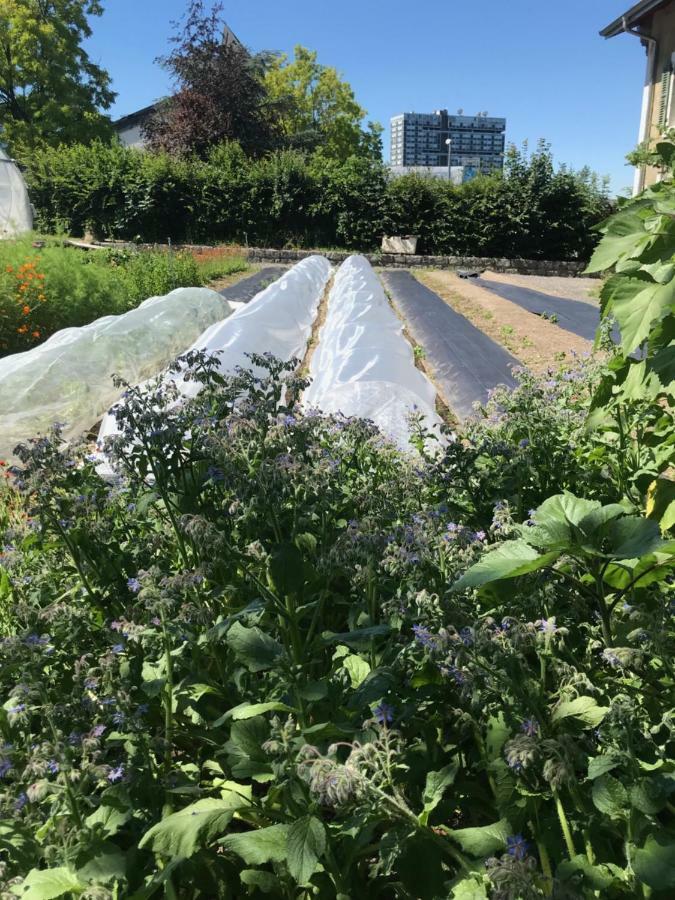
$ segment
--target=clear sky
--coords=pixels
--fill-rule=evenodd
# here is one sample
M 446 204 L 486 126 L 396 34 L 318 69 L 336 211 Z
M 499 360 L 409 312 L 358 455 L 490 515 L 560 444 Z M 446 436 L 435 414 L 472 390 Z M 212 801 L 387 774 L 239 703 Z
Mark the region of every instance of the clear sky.
M 636 144 L 646 59 L 638 39 L 624 34 L 606 41 L 597 32 L 632 5 L 632 0 L 429 0 L 419 3 L 409 0 L 261 0 L 226 0 L 225 18 L 232 29 L 249 49 L 291 52 L 296 43 L 318 50 L 320 62 L 337 67 L 354 88 L 357 98 L 370 117 L 385 125 L 385 158 L 389 158 L 389 117 L 403 111 L 429 112 L 441 107 L 473 114 L 484 110 L 507 118 L 507 141 L 517 143 L 547 138 L 557 160 L 579 168 L 586 163 L 601 174 L 610 175 L 615 192 L 630 186 L 633 176 L 623 157 Z M 188 0 L 104 0 L 105 15 L 92 21 L 94 33 L 88 47 L 91 56 L 111 73 L 118 97 L 112 113 L 117 117 L 134 111 L 171 91 L 168 77 L 153 60 L 166 51 L 171 21 L 182 16 Z

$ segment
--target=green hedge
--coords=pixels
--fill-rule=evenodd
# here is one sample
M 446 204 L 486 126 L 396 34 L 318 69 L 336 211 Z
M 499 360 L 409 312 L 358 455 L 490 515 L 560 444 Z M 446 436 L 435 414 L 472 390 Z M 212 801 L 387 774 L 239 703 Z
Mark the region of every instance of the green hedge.
M 29 163 L 28 180 L 39 229 L 80 234 L 89 229 L 97 236 L 146 241 L 238 241 L 260 246 L 341 247 L 366 251 L 377 247 L 383 234 L 420 234 L 420 252 L 432 253 L 560 259 L 588 259 L 596 240 L 591 228 L 610 213 L 610 203 L 594 175 L 554 169 L 548 148 L 542 144 L 532 155 L 510 150 L 503 175 L 481 178 L 460 187 L 413 175 L 392 179 L 383 163 L 355 157 L 340 163 L 285 150 L 257 160 L 247 157 L 236 143 L 215 148 L 206 160 L 153 154 L 115 144 L 96 144 L 39 151 Z

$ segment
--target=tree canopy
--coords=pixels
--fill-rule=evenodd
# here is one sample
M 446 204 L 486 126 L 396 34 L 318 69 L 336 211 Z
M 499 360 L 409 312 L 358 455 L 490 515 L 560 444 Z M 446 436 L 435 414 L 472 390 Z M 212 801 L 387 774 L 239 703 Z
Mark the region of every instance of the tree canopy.
M 380 126 L 369 123 L 366 131 L 361 127 L 366 112 L 357 102 L 352 88 L 334 67 L 322 65 L 318 61 L 316 52 L 299 45 L 294 49 L 294 59 L 290 61 L 286 53 L 273 56 L 265 74 L 265 84 L 269 98 L 278 111 L 280 129 L 288 145 L 302 149 L 317 150 L 328 157 L 344 160 L 351 155 L 381 155 Z
M 110 107 L 115 97 L 108 72 L 92 62 L 83 46 L 83 41 L 91 35 L 88 16 L 101 16 L 103 8 L 99 0 L 0 0 L 0 140 L 15 155 L 39 146 L 56 146 L 62 143 L 87 142 L 112 135 L 110 121 L 102 112 Z
M 151 148 L 176 153 L 196 152 L 203 155 L 209 147 L 228 139 L 236 139 L 248 153 L 260 153 L 275 145 L 275 125 L 268 106 L 263 76 L 266 59 L 265 55 L 252 55 L 226 30 L 222 14 L 222 5 L 218 3 L 209 11 L 202 0 L 191 0 L 183 25 L 176 23 L 172 52 L 157 61 L 173 75 L 176 93 L 160 105 L 156 114 L 145 127 L 145 134 Z

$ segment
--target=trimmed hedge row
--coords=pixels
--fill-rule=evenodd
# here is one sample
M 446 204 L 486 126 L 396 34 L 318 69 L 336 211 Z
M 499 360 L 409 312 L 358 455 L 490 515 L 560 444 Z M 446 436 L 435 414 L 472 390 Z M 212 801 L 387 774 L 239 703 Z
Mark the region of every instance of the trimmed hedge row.
M 143 241 L 237 242 L 274 247 L 336 247 L 368 251 L 377 247 L 383 234 L 419 234 L 419 253 L 519 257 L 534 259 L 588 259 L 596 240 L 591 228 L 608 215 L 612 204 L 591 174 L 554 169 L 549 151 L 543 144 L 529 157 L 514 149 L 509 152 L 503 175 L 482 178 L 458 187 L 439 180 L 410 175 L 392 179 L 383 163 L 354 156 L 343 163 L 286 151 L 251 160 L 235 143 L 214 148 L 207 159 L 170 157 L 112 144 L 95 143 L 40 151 L 30 160 L 27 178 L 39 229 Z

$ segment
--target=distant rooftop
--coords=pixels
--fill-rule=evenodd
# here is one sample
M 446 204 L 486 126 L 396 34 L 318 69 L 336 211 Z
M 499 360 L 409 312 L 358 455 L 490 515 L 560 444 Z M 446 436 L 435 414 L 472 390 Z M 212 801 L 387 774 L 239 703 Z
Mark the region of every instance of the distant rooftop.
M 632 27 L 639 26 L 645 18 L 661 8 L 670 4 L 674 0 L 641 0 L 600 32 L 600 35 L 606 38 L 610 38 L 624 32 L 627 27 Z

